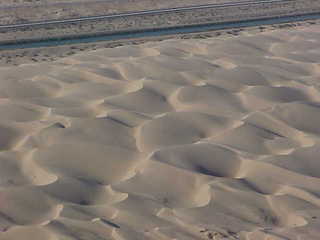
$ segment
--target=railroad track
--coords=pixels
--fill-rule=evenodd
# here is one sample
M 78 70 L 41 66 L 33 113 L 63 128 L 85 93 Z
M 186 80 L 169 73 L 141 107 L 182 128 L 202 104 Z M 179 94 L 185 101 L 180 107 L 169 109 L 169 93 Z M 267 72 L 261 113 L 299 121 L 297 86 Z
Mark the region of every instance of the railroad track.
M 186 34 L 234 28 L 243 28 L 257 26 L 287 23 L 320 19 L 320 1 L 310 0 L 250 0 L 238 2 L 230 2 L 222 4 L 212 4 L 153 10 L 98 16 L 83 17 L 79 18 L 43 21 L 9 25 L 0 25 L 0 50 L 8 49 L 29 48 L 53 46 L 104 41 L 114 41 L 140 38 L 157 37 L 169 35 Z
M 53 20 L 33 22 L 24 23 L 18 24 L 4 25 L 0 25 L 0 30 L 10 29 L 14 29 L 30 27 L 43 26 L 58 24 L 68 24 L 86 22 L 91 21 L 104 20 L 116 18 L 136 16 L 153 15 L 167 13 L 171 13 L 187 11 L 216 8 L 244 6 L 245 7 L 249 7 L 255 5 L 269 4 L 276 3 L 282 3 L 296 1 L 294 0 L 251 0 L 253 1 L 231 2 L 220 4 L 212 4 L 189 6 L 185 7 L 162 9 L 152 10 L 133 12 L 129 12 L 116 14 L 96 16 L 93 16 L 77 18 L 57 20 Z

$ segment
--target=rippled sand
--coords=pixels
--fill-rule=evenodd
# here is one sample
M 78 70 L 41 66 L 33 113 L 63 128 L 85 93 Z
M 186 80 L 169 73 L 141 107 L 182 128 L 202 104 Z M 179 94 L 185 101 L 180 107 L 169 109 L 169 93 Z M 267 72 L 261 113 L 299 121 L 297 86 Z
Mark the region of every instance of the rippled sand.
M 1 68 L 0 109 L 0 240 L 164 240 L 168 239 L 187 240 L 201 239 L 284 240 L 318 240 L 320 235 L 320 76 L 320 28 L 315 26 L 296 30 L 284 30 L 230 39 L 172 40 L 88 52 L 50 63 Z

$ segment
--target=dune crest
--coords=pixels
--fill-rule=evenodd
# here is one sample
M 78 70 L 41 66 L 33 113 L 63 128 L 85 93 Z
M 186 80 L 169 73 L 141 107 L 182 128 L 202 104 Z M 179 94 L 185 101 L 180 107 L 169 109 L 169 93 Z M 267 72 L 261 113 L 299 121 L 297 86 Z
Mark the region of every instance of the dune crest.
M 169 40 L 88 52 L 61 59 L 56 62 L 0 68 L 0 176 L 0 240 L 91 240 L 151 240 L 170 239 L 193 240 L 197 239 L 234 240 L 318 240 L 320 235 L 320 165 L 318 159 L 320 151 L 320 90 L 319 86 L 320 60 L 320 27 L 316 26 L 291 30 L 281 30 L 221 40 L 211 39 Z

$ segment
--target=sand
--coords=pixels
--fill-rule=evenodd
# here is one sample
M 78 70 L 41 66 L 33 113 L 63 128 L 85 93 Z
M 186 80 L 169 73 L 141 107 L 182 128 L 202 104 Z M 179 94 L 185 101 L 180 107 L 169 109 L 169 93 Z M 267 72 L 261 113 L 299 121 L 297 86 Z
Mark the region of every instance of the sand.
M 320 84 L 320 27 L 316 25 L 294 29 L 286 29 L 225 39 L 175 39 L 85 52 L 51 62 L 0 67 L 0 112 L 0 240 L 193 240 L 197 239 L 234 240 L 318 240 L 320 235 L 320 165 L 318 159 L 320 151 Z
M 139 45 L 148 42 L 154 42 L 172 39 L 206 39 L 210 38 L 221 39 L 232 38 L 236 36 L 245 36 L 264 32 L 268 32 L 280 29 L 293 29 L 311 26 L 320 24 L 320 19 L 316 19 L 311 21 L 302 21 L 287 23 L 241 28 L 225 29 L 214 31 L 195 33 L 186 34 L 166 35 L 154 37 L 141 38 L 107 41 L 101 41 L 92 43 L 70 44 L 48 47 L 28 48 L 0 50 L 0 67 L 7 66 L 18 66 L 22 64 L 39 63 L 48 63 L 62 58 L 69 57 L 75 54 L 88 52 L 89 51 L 106 48 L 114 48 L 122 46 L 135 45 Z M 170 51 L 163 47 L 161 51 L 166 51 L 166 54 L 170 54 Z M 223 63 L 228 64 L 228 61 Z

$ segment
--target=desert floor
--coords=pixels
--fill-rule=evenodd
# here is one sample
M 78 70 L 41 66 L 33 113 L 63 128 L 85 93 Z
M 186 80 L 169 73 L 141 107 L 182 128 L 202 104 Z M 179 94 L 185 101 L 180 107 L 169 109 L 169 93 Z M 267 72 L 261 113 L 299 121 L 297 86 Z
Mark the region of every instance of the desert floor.
M 200 239 L 231 240 L 319 240 L 320 232 L 320 48 L 320 26 L 286 29 L 225 39 L 175 39 L 85 52 L 51 62 L 0 67 L 0 240 L 190 240 Z
M 26 22 L 53 19 L 74 18 L 84 16 L 101 15 L 124 12 L 147 10 L 153 9 L 168 8 L 181 7 L 193 5 L 212 4 L 219 4 L 227 2 L 235 2 L 248 1 L 246 0 L 196 0 L 198 1 L 191 0 L 151 0 L 6 0 L 0 2 L 0 24 L 10 24 Z

